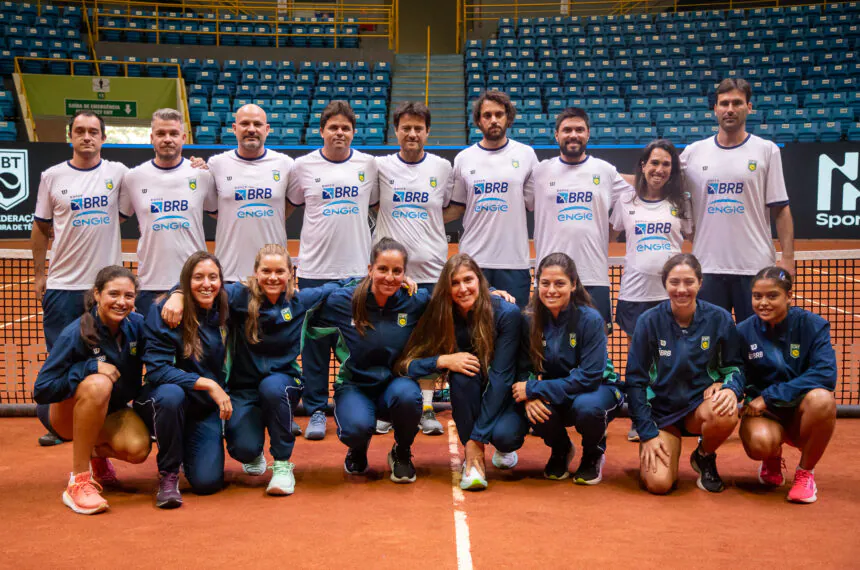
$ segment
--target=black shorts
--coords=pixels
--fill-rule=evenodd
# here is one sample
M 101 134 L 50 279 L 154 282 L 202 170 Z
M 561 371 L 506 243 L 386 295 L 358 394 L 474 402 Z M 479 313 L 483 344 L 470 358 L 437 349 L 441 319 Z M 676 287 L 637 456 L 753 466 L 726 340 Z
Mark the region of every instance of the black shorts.
M 628 337 L 632 337 L 638 318 L 646 311 L 660 304 L 664 300 L 652 301 L 631 301 L 617 300 L 616 307 L 615 321 Z

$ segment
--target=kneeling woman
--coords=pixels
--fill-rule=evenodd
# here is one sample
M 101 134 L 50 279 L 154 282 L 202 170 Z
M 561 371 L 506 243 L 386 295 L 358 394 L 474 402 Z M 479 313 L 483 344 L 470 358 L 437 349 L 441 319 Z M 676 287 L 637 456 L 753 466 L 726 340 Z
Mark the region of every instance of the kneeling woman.
M 333 282 L 318 288 L 306 288 L 296 292 L 293 285 L 293 265 L 285 247 L 270 243 L 259 250 L 254 261 L 254 274 L 245 283 L 239 282 L 226 285 L 233 337 L 232 362 L 228 389 L 233 411 L 225 426 L 227 450 L 231 457 L 243 463 L 243 470 L 250 475 L 265 475 L 267 464 L 263 451 L 266 429 L 269 433 L 273 475 L 266 490 L 269 495 L 288 495 L 294 493 L 295 481 L 291 459 L 296 437 L 291 429 L 293 421 L 293 406 L 298 402 L 302 387 L 302 371 L 296 360 L 301 352 L 304 323 L 311 311 L 322 303 L 328 294 L 341 285 Z M 168 304 L 182 312 L 182 295 L 175 292 Z M 172 310 L 164 314 L 172 319 L 175 314 Z
M 783 475 L 782 444 L 787 443 L 800 449 L 802 454 L 794 476 L 794 483 L 787 496 L 789 502 L 810 503 L 817 501 L 817 489 L 814 479 L 814 468 L 826 449 L 834 430 L 836 419 L 836 405 L 834 394 L 837 376 L 836 358 L 831 341 L 829 323 L 818 315 L 792 306 L 792 277 L 780 267 L 769 267 L 759 272 L 752 280 L 752 304 L 755 314 L 737 326 L 742 339 L 745 364 L 747 402 L 740 429 L 740 436 L 749 458 L 761 461 L 759 479 L 762 484 L 781 487 L 785 480 Z
M 180 276 L 180 285 L 185 307 L 179 328 L 170 328 L 161 315 L 165 299 L 159 300 L 150 310 L 145 323 L 146 352 L 143 359 L 147 369 L 146 384 L 134 407 L 151 428 L 158 443 L 157 465 L 161 478 L 155 506 L 162 508 L 181 507 L 182 501 L 178 486 L 180 464 L 194 492 L 200 494 L 213 494 L 224 486 L 224 449 L 222 439 L 222 420 L 229 420 L 232 413 L 231 400 L 225 392 L 225 342 L 228 311 L 226 293 L 222 287 L 222 269 L 216 257 L 201 250 L 191 255 L 183 266 Z
M 516 401 L 525 403 L 526 414 L 535 431 L 552 450 L 544 471 L 545 478 L 562 480 L 568 477 L 568 467 L 574 455 L 574 448 L 565 428 L 573 425 L 582 436 L 582 459 L 573 477 L 577 484 L 595 485 L 601 481 L 605 456 L 607 427 L 623 403 L 623 395 L 619 388 L 613 385 L 617 378 L 607 357 L 607 340 L 604 330 L 604 322 L 599 312 L 592 307 L 590 297 L 580 281 L 573 260 L 564 253 L 553 253 L 543 259 L 537 270 L 538 293 L 532 298 L 527 314 L 527 349 L 531 380 L 515 383 L 513 391 Z
M 63 497 L 64 504 L 79 514 L 94 514 L 106 510 L 109 504 L 100 494 L 102 484 L 112 484 L 118 481 L 108 456 L 133 463 L 142 463 L 147 457 L 151 448 L 149 433 L 143 421 L 127 404 L 137 396 L 141 384 L 143 343 L 142 339 L 143 317 L 133 312 L 138 286 L 135 276 L 127 269 L 120 266 L 108 266 L 99 271 L 92 291 L 87 294 L 86 304 L 87 312 L 63 330 L 38 375 L 34 390 L 34 398 L 50 414 L 39 417 L 48 429 L 63 439 L 73 441 L 72 473 Z
M 522 411 L 516 407 L 511 394 L 511 387 L 515 379 L 522 319 L 518 306 L 490 293 L 488 283 L 475 261 L 466 254 L 456 254 L 445 264 L 429 305 L 407 345 L 401 367 L 411 378 L 419 378 L 447 371 L 453 416 L 461 442 L 465 448 L 465 458 L 460 486 L 464 489 L 482 490 L 487 487 L 484 454 L 485 445 L 491 443 L 496 449 L 492 462 L 498 469 L 512 469 L 518 461 L 516 450 L 522 446 L 527 427 Z
M 403 287 L 408 256 L 405 248 L 395 240 L 383 238 L 372 249 L 368 274 L 358 285 L 338 289 L 330 294 L 308 330 L 309 336 L 317 338 L 331 334 L 339 334 L 339 344 L 335 354 L 341 364 L 335 383 L 334 398 L 338 437 L 349 448 L 343 466 L 347 474 L 363 475 L 368 469 L 367 451 L 378 417 L 393 424 L 395 443 L 388 456 L 392 482 L 409 483 L 416 481 L 416 473 L 411 457 L 411 448 L 422 413 L 422 396 L 418 383 L 407 377 L 398 376 L 393 372 L 394 365 L 427 304 L 430 294 L 422 289 L 412 294 Z
M 731 434 L 738 422 L 737 406 L 744 389 L 739 336 L 730 314 L 721 308 L 696 298 L 702 283 L 701 265 L 692 254 L 678 254 L 666 261 L 661 278 L 670 299 L 642 314 L 635 327 L 627 362 L 626 387 L 630 413 L 640 438 L 640 476 L 645 487 L 654 494 L 666 494 L 677 482 L 682 435 L 701 435 L 700 442 L 690 457 L 692 467 L 698 474 L 697 486 L 710 492 L 720 492 L 725 488 L 716 468 L 716 450 Z

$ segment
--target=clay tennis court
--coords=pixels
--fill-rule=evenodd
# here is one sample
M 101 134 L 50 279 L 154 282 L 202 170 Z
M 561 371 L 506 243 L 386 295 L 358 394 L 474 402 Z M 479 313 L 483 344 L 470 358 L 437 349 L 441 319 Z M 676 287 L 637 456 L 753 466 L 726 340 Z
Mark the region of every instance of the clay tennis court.
M 418 436 L 413 450 L 419 480 L 413 485 L 395 485 L 388 480 L 385 459 L 394 435 L 375 436 L 369 452 L 371 477 L 345 476 L 342 465 L 346 448 L 336 439 L 334 421 L 329 421 L 327 438 L 320 443 L 298 439 L 294 454 L 297 484 L 294 496 L 278 498 L 264 495 L 269 475 L 255 478 L 243 474 L 239 463 L 227 457 L 227 488 L 216 495 L 200 497 L 184 492 L 185 506 L 172 512 L 153 507 L 157 478 L 154 452 L 141 466 L 115 462 L 122 486 L 104 493 L 112 508 L 103 515 L 81 518 L 62 506 L 60 497 L 70 469 L 71 445 L 40 449 L 35 440 L 45 431 L 35 418 L 0 418 L 0 536 L 3 568 L 171 567 L 287 566 L 297 568 L 574 568 L 599 566 L 649 568 L 799 567 L 854 568 L 860 555 L 860 420 L 839 419 L 833 441 L 815 471 L 820 501 L 811 505 L 792 505 L 783 500 L 788 487 L 767 492 L 756 483 L 757 463 L 746 458 L 736 434 L 719 451 L 718 467 L 729 489 L 717 496 L 698 490 L 688 458 L 696 443 L 685 439 L 678 489 L 665 498 L 649 495 L 638 486 L 638 445 L 625 441 L 630 421 L 622 417 L 611 424 L 603 483 L 592 488 L 541 478 L 548 451 L 540 439 L 528 436 L 515 471 L 503 473 L 488 465 L 489 489 L 482 493 L 462 493 L 457 486 L 460 453 L 448 411 L 438 417 L 446 426 L 445 436 Z M 847 323 L 860 318 L 856 297 L 845 303 L 837 283 L 857 283 L 857 273 L 840 273 L 817 299 L 821 314 Z M 37 315 L 13 324 L 8 319 L 25 316 L 14 302 L 5 304 L 2 334 L 7 345 L 26 328 L 42 328 Z M 842 391 L 857 399 L 859 387 L 857 341 L 845 357 L 854 369 L 842 370 Z M 858 249 L 860 242 L 798 242 L 798 250 Z M 4 281 L 0 285 L 14 291 L 21 304 L 29 295 L 30 284 Z M 786 447 L 784 455 L 790 473 L 796 467 L 800 452 Z M 609 255 L 623 256 L 623 244 L 613 244 Z M 8 385 L 10 352 L 5 351 L 5 378 Z M 569 430 L 578 449 L 580 437 Z M 308 418 L 297 418 L 304 428 Z

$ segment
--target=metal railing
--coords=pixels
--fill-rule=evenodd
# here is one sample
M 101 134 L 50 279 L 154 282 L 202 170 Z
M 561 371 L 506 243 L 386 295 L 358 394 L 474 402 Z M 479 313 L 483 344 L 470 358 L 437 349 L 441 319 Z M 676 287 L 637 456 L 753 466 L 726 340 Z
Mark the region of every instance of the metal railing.
M 178 4 L 114 0 L 91 0 L 85 3 L 93 5 L 94 36 L 96 41 L 100 40 L 105 30 L 155 35 L 155 43 L 161 43 L 165 34 L 214 36 L 216 46 L 222 45 L 222 38 L 230 36 L 237 37 L 241 36 L 268 37 L 274 39 L 274 46 L 281 47 L 280 38 L 302 37 L 307 38 L 332 38 L 335 48 L 346 38 L 387 38 L 389 49 L 397 49 L 397 0 L 392 0 L 390 4 L 372 4 L 346 3 L 342 0 L 332 3 L 313 4 L 288 2 L 284 8 L 270 2 L 250 1 L 222 3 L 185 1 Z M 146 23 L 145 27 L 113 26 L 104 26 L 100 20 L 112 17 L 130 19 Z M 273 32 L 222 31 L 222 25 L 249 26 L 268 25 Z M 280 31 L 286 25 L 318 26 L 324 29 L 321 33 L 299 33 Z M 315 22 L 293 21 L 297 14 L 320 13 L 328 15 Z M 182 24 L 197 24 L 214 25 L 214 32 L 182 28 Z M 347 25 L 357 27 L 360 32 L 356 35 L 345 34 L 341 28 Z M 162 29 L 161 23 L 168 20 L 179 24 L 176 29 L 168 30 Z M 266 21 L 252 19 L 238 20 L 231 16 L 266 16 Z M 148 14 L 132 14 L 135 10 L 148 12 Z M 121 9 L 123 14 L 113 14 L 114 9 Z M 373 30 L 361 30 L 372 25 Z M 202 17 L 204 13 L 215 17 Z
M 83 64 L 88 63 L 93 64 L 96 71 L 96 76 L 101 76 L 99 64 L 117 65 L 124 67 L 124 77 L 134 77 L 128 73 L 129 66 L 150 66 L 176 68 L 176 77 L 167 79 L 176 79 L 178 87 L 179 110 L 183 115 L 188 144 L 193 144 L 193 135 L 188 107 L 188 99 L 185 84 L 180 65 L 176 63 L 164 62 L 157 63 L 153 62 L 117 61 L 102 59 L 47 58 L 24 56 L 15 56 L 14 61 L 14 70 L 16 77 L 20 77 L 24 72 L 20 63 L 26 61 L 36 61 L 52 63 L 60 62 L 69 64 L 69 76 L 75 76 L 75 64 Z M 31 142 L 38 142 L 36 131 L 35 118 L 32 113 L 26 93 L 24 82 L 15 80 L 21 91 L 25 106 L 24 120 L 28 130 L 32 129 L 30 136 Z

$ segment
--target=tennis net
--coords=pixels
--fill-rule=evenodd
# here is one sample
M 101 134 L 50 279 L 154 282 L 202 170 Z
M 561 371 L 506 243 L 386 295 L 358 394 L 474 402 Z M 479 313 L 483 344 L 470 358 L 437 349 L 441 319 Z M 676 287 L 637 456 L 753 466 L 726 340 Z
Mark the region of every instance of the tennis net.
M 839 379 L 836 391 L 837 404 L 860 408 L 860 296 L 857 291 L 860 280 L 860 250 L 833 250 L 827 251 L 797 252 L 796 256 L 795 305 L 819 314 L 830 321 L 832 337 L 839 367 Z M 47 356 L 44 343 L 41 307 L 33 292 L 33 262 L 30 250 L 0 250 L 0 304 L 2 311 L 0 318 L 0 415 L 28 412 L 32 406 L 32 387 L 39 369 Z M 616 369 L 622 377 L 626 366 L 627 336 L 616 327 L 609 340 L 609 352 Z M 610 258 L 613 307 L 623 269 L 623 258 Z M 137 266 L 135 254 L 123 254 L 123 264 L 135 271 Z M 336 362 L 332 361 L 330 379 L 334 378 Z

